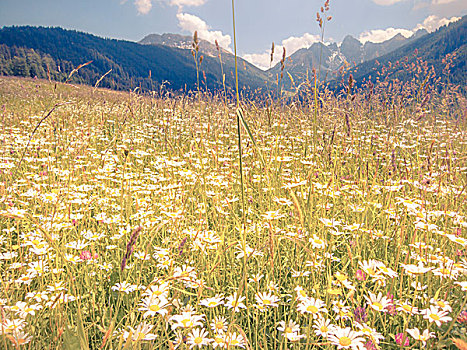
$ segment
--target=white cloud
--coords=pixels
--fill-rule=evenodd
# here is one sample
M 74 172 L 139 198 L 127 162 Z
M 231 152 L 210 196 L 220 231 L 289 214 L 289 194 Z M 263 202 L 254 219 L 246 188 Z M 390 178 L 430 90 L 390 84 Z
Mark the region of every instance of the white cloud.
M 450 19 L 446 18 L 440 18 L 435 15 L 431 15 L 424 20 L 423 23 L 419 24 L 415 27 L 414 31 L 421 29 L 425 29 L 429 32 L 432 32 L 443 26 L 456 21 L 460 19 L 460 17 L 451 17 Z
M 297 51 L 302 48 L 306 48 L 310 47 L 314 43 L 320 41 L 319 35 L 313 35 L 309 33 L 305 33 L 300 37 L 296 37 L 292 36 L 286 39 L 282 40 L 281 45 L 275 45 L 272 65 L 271 62 L 271 51 L 269 50 L 260 53 L 246 54 L 242 56 L 244 59 L 261 69 L 265 70 L 278 63 L 282 59 L 283 51 L 284 46 L 285 48 L 287 57 L 291 55 Z
M 314 35 L 307 33 L 306 33 L 300 37 L 296 37 L 292 36 L 282 41 L 282 46 L 286 48 L 287 57 L 293 53 L 302 48 L 306 48 L 310 47 L 313 43 L 318 42 L 320 39 L 319 35 Z M 282 54 L 282 52 L 279 53 Z
M 179 22 L 178 24 L 181 29 L 188 32 L 192 34 L 197 31 L 199 38 L 213 43 L 217 40 L 219 45 L 228 50 L 231 43 L 231 35 L 225 35 L 220 31 L 211 30 L 207 23 L 200 18 L 194 15 L 186 13 L 178 13 L 177 18 Z
M 411 30 L 391 28 L 388 28 L 383 30 L 381 29 L 367 31 L 360 34 L 359 39 L 363 44 L 368 41 L 376 43 L 380 43 L 384 41 L 388 40 L 395 36 L 395 35 L 400 34 L 407 38 L 413 35 L 413 31 Z
M 208 0 L 135 0 L 134 3 L 137 9 L 138 13 L 144 15 L 150 12 L 152 8 L 152 3 L 156 1 L 168 3 L 169 5 L 178 7 L 180 12 L 184 6 L 195 7 L 204 5 Z M 120 0 L 121 5 L 125 4 L 128 0 Z
M 379 5 L 385 6 L 389 6 L 399 2 L 405 1 L 403 0 L 371 0 L 375 3 Z
M 425 29 L 429 32 L 432 32 L 443 26 L 456 21 L 460 19 L 460 17 L 440 18 L 434 15 L 431 15 L 411 30 L 398 28 L 392 28 L 372 30 L 364 32 L 359 36 L 359 40 L 363 43 L 368 41 L 378 43 L 385 41 L 391 38 L 400 33 L 407 38 L 413 35 L 417 31 L 421 29 Z M 447 0 L 440 0 L 445 1 Z
M 134 0 L 136 1 L 134 3 L 136 7 L 139 14 L 143 14 L 144 15 L 148 13 L 151 9 L 152 8 L 152 4 L 151 0 Z
M 432 4 L 434 5 L 438 5 L 450 3 L 458 0 L 432 0 Z
M 191 7 L 201 6 L 205 4 L 207 0 L 170 0 L 170 3 L 171 5 L 180 7 L 180 8 L 184 6 L 193 6 Z

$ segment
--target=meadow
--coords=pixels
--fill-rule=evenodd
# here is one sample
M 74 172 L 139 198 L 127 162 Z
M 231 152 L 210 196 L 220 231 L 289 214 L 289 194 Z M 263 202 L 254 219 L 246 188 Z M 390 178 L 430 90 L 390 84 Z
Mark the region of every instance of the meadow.
M 189 349 L 193 348 L 296 349 L 467 349 L 467 175 L 467 101 L 457 87 L 448 85 L 438 91 L 417 80 L 407 84 L 387 83 L 342 92 L 339 96 L 323 88 L 315 92 L 311 83 L 303 98 L 242 100 L 238 107 L 223 96 L 199 92 L 189 96 L 112 91 L 39 80 L 0 77 L 1 134 L 0 191 L 0 349 Z

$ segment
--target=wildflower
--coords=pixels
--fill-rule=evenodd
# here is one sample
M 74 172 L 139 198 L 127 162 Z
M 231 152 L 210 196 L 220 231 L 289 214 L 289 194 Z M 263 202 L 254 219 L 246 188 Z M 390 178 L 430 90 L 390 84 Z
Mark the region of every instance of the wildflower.
M 24 319 L 28 315 L 35 315 L 35 311 L 42 308 L 42 306 L 38 304 L 33 304 L 29 305 L 25 302 L 19 301 L 14 305 L 8 308 L 12 311 L 13 311 L 18 314 L 20 318 Z
M 299 300 L 306 299 L 308 298 L 307 294 L 303 288 L 299 285 L 294 289 L 296 291 L 297 295 L 297 299 Z
M 330 332 L 332 332 L 335 326 L 331 324 L 331 320 L 320 317 L 314 321 L 313 328 L 316 330 L 314 331 L 317 336 L 321 336 L 325 338 L 327 338 Z
M 277 307 L 278 305 L 277 303 L 281 300 L 270 292 L 268 293 L 257 293 L 255 296 L 256 300 L 259 305 L 271 307 Z
M 13 332 L 22 330 L 25 324 L 25 320 L 23 319 L 13 319 L 11 320 L 7 319 L 3 319 L 3 321 L 0 325 L 0 334 L 4 334 L 13 333 Z
M 367 313 L 365 308 L 363 307 L 358 307 L 354 310 L 353 314 L 354 314 L 355 321 L 359 323 L 363 323 L 367 321 Z
M 235 332 L 227 334 L 225 341 L 227 348 L 232 347 L 238 347 L 245 348 L 245 340 L 241 334 L 236 334 L 238 333 Z
M 363 324 L 357 323 L 357 327 L 359 328 L 359 331 L 363 333 L 363 335 L 367 336 L 372 342 L 372 343 L 379 344 L 380 340 L 384 340 L 384 336 L 380 333 L 375 330 L 377 329 L 372 328 L 366 324 L 364 322 Z
M 343 329 L 339 327 L 335 327 L 328 335 L 328 339 L 332 344 L 337 346 L 337 349 L 354 349 L 359 350 L 363 348 L 365 339 L 362 337 L 363 333 L 354 331 L 349 327 Z
M 401 263 L 400 265 L 404 268 L 405 272 L 410 275 L 419 275 L 424 274 L 432 270 L 433 270 L 433 268 L 429 268 L 424 266 L 422 262 L 421 261 L 418 265 L 404 264 Z
M 181 314 L 170 317 L 170 321 L 172 322 L 172 327 L 171 325 L 172 330 L 174 330 L 180 327 L 181 328 L 192 328 L 197 326 L 201 326 L 203 325 L 201 321 L 204 319 L 204 315 L 196 315 L 191 313 L 193 312 L 184 312 Z
M 154 326 L 144 322 L 138 325 L 136 329 L 129 327 L 129 331 L 123 331 L 122 335 L 124 339 L 128 341 L 129 340 L 133 342 L 145 341 L 149 341 L 153 340 L 157 337 L 156 334 L 154 334 L 150 333 Z M 131 339 L 129 339 L 130 335 L 131 333 Z
M 212 330 L 216 333 L 221 333 L 226 331 L 228 326 L 228 323 L 225 317 L 217 316 L 211 321 L 210 325 Z
M 380 312 L 385 312 L 387 306 L 391 305 L 390 301 L 387 297 L 383 297 L 381 291 L 376 297 L 376 295 L 370 292 L 369 293 L 369 298 L 368 296 L 364 296 L 367 301 L 369 306 L 373 309 Z
M 395 340 L 398 345 L 401 346 L 410 346 L 410 341 L 408 337 L 402 333 L 397 333 L 395 336 Z
M 420 333 L 420 330 L 417 328 L 413 328 L 415 329 L 407 329 L 406 331 L 416 340 L 418 340 L 422 342 L 425 347 L 427 341 L 428 339 L 436 337 L 434 332 L 429 332 L 429 330 L 427 329 L 422 332 L 424 333 Z
M 194 328 L 189 334 L 187 340 L 187 344 L 189 344 L 191 349 L 195 347 L 201 348 L 203 346 L 207 346 L 213 340 L 208 338 L 208 334 L 205 329 L 200 329 Z
M 258 283 L 264 276 L 264 275 L 259 273 L 254 275 L 253 274 L 250 278 L 249 276 L 248 282 L 251 283 Z
M 281 333 L 282 331 L 282 336 L 289 338 L 289 334 L 295 333 L 299 334 L 300 332 L 300 327 L 297 323 L 292 320 L 289 320 L 286 324 L 286 321 L 280 321 L 279 323 L 279 327 L 277 328 Z
M 238 312 L 241 308 L 246 309 L 246 307 L 243 303 L 243 299 L 244 300 L 247 298 L 238 296 L 236 292 L 231 296 L 227 297 L 227 302 L 226 300 L 225 306 L 229 309 L 233 309 L 234 312 Z
M 136 290 L 137 290 L 137 285 L 133 285 L 128 283 L 128 282 L 125 281 L 121 283 L 118 283 L 110 288 L 115 291 L 124 292 L 127 294 Z
M 407 301 L 403 302 L 399 301 L 396 309 L 397 311 L 401 311 L 405 313 L 412 314 L 417 314 L 419 313 L 418 308 L 411 305 L 409 301 L 405 300 Z
M 442 323 L 452 320 L 452 318 L 448 316 L 447 317 L 448 313 L 449 312 L 440 310 L 437 306 L 430 306 L 429 308 L 421 311 L 421 314 L 424 314 L 423 318 L 429 320 L 430 323 L 435 322 L 438 327 L 440 327 Z
M 32 339 L 33 337 L 30 335 L 20 330 L 17 330 L 12 332 L 12 333 L 7 335 L 8 339 L 12 342 L 15 347 L 19 348 L 19 346 L 29 343 Z
M 79 256 L 79 258 L 83 261 L 84 261 L 92 259 L 92 255 L 90 251 L 86 250 L 82 250 Z
M 149 287 L 148 288 L 143 294 L 143 296 L 148 296 L 161 297 L 168 298 L 169 288 L 169 284 L 166 282 L 159 285 L 153 285 Z
M 301 300 L 301 302 L 297 307 L 298 311 L 302 313 L 303 314 L 308 314 L 312 315 L 315 320 L 321 313 L 326 313 L 327 311 L 328 310 L 324 307 L 326 303 L 321 300 L 317 299 L 315 299 L 311 297 L 312 298 L 308 298 Z
M 461 288 L 462 290 L 467 292 L 467 281 L 462 281 L 464 282 L 454 282 L 454 284 L 456 284 L 460 286 L 461 286 Z
M 123 271 L 126 265 L 127 260 L 128 260 L 132 253 L 134 249 L 134 246 L 139 235 L 143 227 L 139 226 L 135 228 L 130 237 L 130 239 L 128 243 L 126 248 L 126 252 L 122 260 L 121 265 L 121 271 Z
M 221 348 L 227 348 L 226 339 L 226 334 L 222 332 L 220 333 L 215 333 L 211 345 L 212 345 L 214 349 L 218 347 Z
M 457 323 L 458 322 L 467 326 L 467 310 L 463 310 L 459 315 L 457 319 Z
M 199 305 L 205 306 L 211 308 L 218 306 L 223 304 L 223 296 L 219 294 L 218 293 L 215 297 L 204 299 L 199 302 Z
M 359 268 L 356 272 L 356 276 L 357 280 L 361 281 L 365 281 L 366 277 L 366 275 L 364 271 L 360 269 Z
M 436 299 L 432 298 L 431 300 L 430 298 L 430 303 L 440 308 L 441 308 L 442 311 L 452 312 L 452 308 L 448 302 L 440 299 Z
M 326 246 L 326 242 L 320 238 L 315 234 L 314 234 L 312 238 L 309 239 L 309 241 L 312 245 L 313 248 L 322 249 L 324 249 Z
M 142 306 L 137 310 L 141 311 L 145 311 L 143 318 L 151 317 L 159 314 L 163 316 L 169 312 L 166 308 L 169 304 L 167 300 L 163 297 L 147 296 L 149 297 L 144 298 L 139 305 Z

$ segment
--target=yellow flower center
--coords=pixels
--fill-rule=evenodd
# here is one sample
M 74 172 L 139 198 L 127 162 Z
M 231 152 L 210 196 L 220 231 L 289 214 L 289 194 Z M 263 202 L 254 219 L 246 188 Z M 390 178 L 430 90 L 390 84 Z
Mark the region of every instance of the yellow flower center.
M 289 327 L 287 327 L 284 331 L 284 333 L 292 333 L 292 329 Z
M 383 309 L 383 305 L 381 303 L 377 302 L 373 302 L 373 306 L 375 306 L 378 310 L 382 310 Z
M 328 327 L 324 325 L 324 327 L 323 325 L 320 329 L 320 331 L 324 333 L 328 332 Z
M 224 325 L 222 321 L 217 321 L 215 325 L 217 329 L 223 329 L 224 327 Z
M 306 292 L 304 290 L 300 290 L 299 292 L 302 297 L 306 297 Z
M 160 310 L 160 306 L 156 304 L 157 305 L 151 305 L 149 308 L 150 310 L 154 312 L 158 312 Z
M 271 303 L 271 301 L 266 299 L 264 301 L 263 299 L 263 304 L 268 305 L 272 304 Z
M 197 344 L 201 344 L 203 340 L 201 337 L 197 337 L 194 339 L 194 343 Z
M 430 314 L 430 318 L 431 318 L 436 321 L 440 320 L 440 317 L 436 314 L 432 314 L 434 313 Z
M 313 313 L 313 314 L 318 312 L 318 308 L 317 307 L 313 305 L 309 305 L 306 309 L 306 311 Z
M 339 344 L 342 346 L 349 346 L 351 343 L 351 339 L 347 337 L 344 336 L 339 339 Z
M 442 309 L 443 308 L 447 305 L 442 301 L 437 301 L 438 307 L 439 305 Z
M 208 303 L 208 306 L 214 306 L 218 304 L 214 301 L 212 301 Z
M 235 309 L 238 305 L 238 302 L 236 301 L 232 301 L 232 305 Z
M 181 322 L 185 328 L 190 327 L 191 327 L 193 323 L 192 323 L 191 319 L 185 319 L 181 321 Z

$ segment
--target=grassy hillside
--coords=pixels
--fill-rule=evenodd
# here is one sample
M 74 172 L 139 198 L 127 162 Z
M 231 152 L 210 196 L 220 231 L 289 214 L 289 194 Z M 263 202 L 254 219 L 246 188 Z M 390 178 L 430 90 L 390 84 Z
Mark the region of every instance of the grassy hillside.
M 31 27 L 5 27 L 0 30 L 0 75 L 36 76 L 46 79 L 48 70 L 52 78 L 63 81 L 74 68 L 89 61 L 93 62 L 81 69 L 74 76 L 72 81 L 93 85 L 108 71 L 113 70 L 101 81 L 101 86 L 122 90 L 140 87 L 144 90 L 157 90 L 162 83 L 172 90 L 185 90 L 196 89 L 197 83 L 196 65 L 190 51 L 161 45 L 142 45 L 127 41 L 101 38 L 85 33 L 57 28 Z M 222 87 L 222 77 L 220 64 L 217 57 L 206 56 L 200 66 L 200 86 L 204 89 L 218 89 Z M 266 86 L 266 75 L 240 66 L 239 75 L 240 88 L 252 90 Z M 234 86 L 234 75 L 230 65 L 225 70 L 226 86 L 230 87 Z

